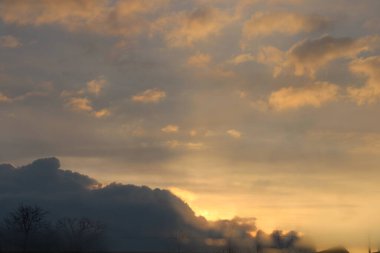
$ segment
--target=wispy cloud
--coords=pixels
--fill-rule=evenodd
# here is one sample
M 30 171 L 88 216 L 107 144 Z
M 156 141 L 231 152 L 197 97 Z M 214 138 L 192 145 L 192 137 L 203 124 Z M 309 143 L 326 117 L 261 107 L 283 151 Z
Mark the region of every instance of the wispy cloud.
M 234 138 L 241 138 L 242 134 L 241 132 L 235 129 L 228 129 L 226 133 L 230 136 Z
M 380 99 L 380 56 L 371 56 L 373 57 L 362 58 L 352 61 L 350 65 L 350 69 L 353 73 L 366 76 L 367 80 L 365 85 L 361 87 L 348 87 L 347 91 L 350 98 L 354 101 L 359 105 L 368 104 L 372 104 Z
M 232 21 L 233 17 L 225 11 L 216 8 L 206 7 L 200 7 L 190 12 L 183 11 L 166 17 L 159 18 L 153 25 L 153 31 L 158 31 L 162 33 L 168 45 L 174 47 L 186 47 L 193 46 L 195 43 L 204 41 L 211 37 L 219 34 L 223 28 Z
M 317 72 L 331 62 L 338 59 L 352 59 L 362 52 L 367 52 L 378 48 L 378 42 L 380 41 L 380 37 L 375 35 L 355 39 L 346 37 L 344 38 L 336 38 L 328 35 L 315 39 L 306 39 L 296 43 L 287 51 L 283 51 L 271 46 L 262 47 L 257 56 L 252 56 L 248 57 L 240 56 L 241 59 L 235 57 L 235 62 L 240 63 L 246 61 L 250 61 L 255 60 L 260 63 L 273 66 L 273 76 L 277 77 L 284 72 L 290 72 L 297 76 L 307 76 L 313 78 L 315 78 Z
M 76 97 L 72 97 L 68 99 L 67 100 L 66 104 L 72 109 L 76 111 L 82 111 L 89 112 L 93 111 L 93 108 L 89 99 L 87 98 Z
M 275 34 L 294 35 L 301 32 L 310 32 L 321 29 L 326 27 L 329 23 L 328 19 L 324 17 L 316 15 L 309 15 L 297 13 L 285 12 L 256 12 L 249 20 L 245 22 L 243 30 L 243 36 L 246 38 L 253 38 L 258 37 L 269 36 Z
M 176 149 L 178 148 L 190 150 L 200 150 L 204 148 L 205 146 L 206 145 L 202 142 L 186 142 L 175 140 L 170 140 L 165 143 L 169 148 Z
M 138 34 L 150 24 L 144 19 L 145 15 L 153 12 L 162 6 L 165 6 L 167 1 L 163 0 L 150 1 L 144 0 L 136 0 L 116 1 L 112 2 L 104 0 L 96 1 L 78 1 L 72 0 L 51 2 L 46 0 L 38 1 L 5 1 L 1 2 L 0 17 L 5 23 L 21 25 L 32 25 L 36 26 L 47 25 L 58 25 L 69 31 L 77 32 L 81 31 L 114 36 L 128 36 Z
M 177 133 L 179 131 L 179 127 L 176 125 L 171 124 L 167 125 L 165 127 L 161 128 L 161 131 L 165 133 Z
M 165 99 L 166 97 L 166 92 L 162 90 L 155 88 L 157 89 L 148 89 L 144 91 L 133 96 L 132 97 L 132 101 L 142 103 L 157 103 Z
M 97 96 L 98 96 L 104 87 L 107 83 L 107 79 L 106 81 L 104 77 L 98 77 L 98 78 L 87 82 L 87 88 L 88 92 Z

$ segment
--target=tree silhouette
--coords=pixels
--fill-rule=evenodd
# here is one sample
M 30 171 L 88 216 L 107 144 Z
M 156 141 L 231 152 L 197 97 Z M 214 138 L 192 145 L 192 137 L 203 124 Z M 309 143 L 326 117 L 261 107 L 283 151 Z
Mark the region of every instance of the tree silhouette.
M 236 251 L 235 248 L 235 247 L 231 239 L 232 238 L 228 238 L 226 241 L 225 250 L 226 253 L 234 253 Z
M 29 242 L 30 238 L 32 234 L 40 231 L 46 225 L 45 218 L 48 212 L 44 210 L 37 206 L 33 206 L 21 204 L 5 218 L 4 221 L 5 226 L 8 231 L 13 231 L 17 233 L 21 234 L 21 242 L 16 243 L 21 246 L 24 252 L 28 250 Z
M 64 243 L 64 247 L 69 251 L 73 251 L 78 252 L 92 250 L 99 250 L 99 247 L 101 247 L 102 236 L 105 230 L 105 225 L 104 225 L 98 221 L 94 221 L 90 219 L 86 218 L 82 218 L 78 219 L 65 217 L 57 221 L 56 226 L 57 230 L 60 235 L 61 239 Z

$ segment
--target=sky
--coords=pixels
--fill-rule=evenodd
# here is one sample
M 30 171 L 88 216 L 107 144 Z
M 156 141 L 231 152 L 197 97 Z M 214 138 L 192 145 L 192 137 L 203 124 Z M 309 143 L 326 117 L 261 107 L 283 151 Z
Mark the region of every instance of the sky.
M 379 239 L 380 231 L 379 205 L 380 123 L 378 116 L 380 109 L 380 0 L 326 0 L 141 0 L 15 1 L 1 0 L 0 8 L 0 162 L 20 166 L 42 157 L 57 156 L 64 167 L 93 177 L 105 185 L 114 182 L 169 189 L 189 204 L 196 214 L 211 220 L 236 217 L 255 217 L 259 228 L 269 232 L 274 229 L 297 230 L 313 238 L 319 248 L 343 244 L 355 252 L 362 252 L 367 246 L 367 234 Z M 374 239 L 374 248 L 380 243 Z

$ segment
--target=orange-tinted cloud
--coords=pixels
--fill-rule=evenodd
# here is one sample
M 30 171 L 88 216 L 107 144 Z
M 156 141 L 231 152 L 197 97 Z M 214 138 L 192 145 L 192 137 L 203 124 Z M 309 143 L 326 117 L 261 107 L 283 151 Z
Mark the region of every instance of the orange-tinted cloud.
M 13 100 L 11 98 L 0 92 L 0 103 L 12 102 L 11 101 Z
M 375 49 L 378 45 L 380 38 L 379 36 L 369 36 L 357 39 L 349 38 L 336 38 L 329 36 L 324 36 L 317 39 L 307 39 L 294 44 L 289 50 L 285 52 L 273 47 L 263 47 L 256 58 L 258 62 L 272 66 L 274 67 L 273 74 L 276 77 L 284 71 L 289 71 L 298 76 L 308 76 L 314 78 L 318 70 L 322 68 L 334 60 L 342 58 L 348 58 L 348 59 L 356 57 L 359 53 L 369 51 Z
M 68 99 L 66 105 L 70 107 L 72 110 L 79 111 L 87 111 L 85 112 L 93 111 L 93 108 L 89 99 L 87 98 L 76 97 L 72 97 Z
M 87 82 L 85 87 L 77 90 L 63 90 L 60 95 L 64 100 L 65 106 L 73 111 L 80 112 L 86 112 L 91 115 L 97 118 L 101 118 L 109 116 L 111 113 L 109 109 L 105 108 L 100 109 L 96 109 L 93 105 L 93 103 L 100 94 L 104 86 L 108 84 L 107 80 L 103 76 L 99 76 L 98 78 L 91 80 Z
M 180 12 L 167 17 L 163 17 L 155 22 L 152 29 L 162 33 L 169 46 L 176 47 L 194 46 L 194 43 L 207 40 L 209 37 L 217 35 L 227 24 L 231 22 L 233 18 L 227 13 L 221 10 L 214 8 L 201 7 L 191 12 Z
M 110 110 L 109 110 L 105 108 L 97 111 L 94 111 L 93 114 L 96 118 L 101 118 L 109 116 L 111 114 Z
M 279 34 L 293 35 L 302 32 L 311 32 L 326 27 L 329 23 L 327 19 L 323 17 L 316 15 L 308 15 L 296 13 L 282 12 L 257 12 L 244 24 L 243 33 L 244 38 L 251 38 L 267 36 L 278 33 Z
M 234 138 L 240 138 L 242 136 L 241 132 L 235 129 L 228 129 L 226 133 L 230 136 Z
M 299 76 L 306 75 L 314 76 L 317 70 L 333 60 L 340 58 L 352 58 L 359 54 L 359 53 L 373 49 L 379 41 L 379 36 L 370 36 L 357 39 L 347 38 L 336 38 L 329 36 L 325 36 L 315 40 L 305 40 L 294 45 L 288 52 L 288 62 L 285 64 L 294 66 L 294 73 Z
M 88 92 L 97 96 L 99 95 L 101 91 L 107 83 L 107 81 L 102 77 L 100 77 L 98 78 L 87 82 L 87 88 Z
M 179 127 L 176 125 L 175 125 L 170 124 L 166 126 L 161 129 L 162 132 L 167 133 L 177 133 L 179 131 Z
M 256 59 L 256 57 L 254 55 L 250 54 L 246 53 L 248 54 L 241 54 L 236 56 L 232 59 L 229 62 L 235 65 L 238 65 L 246 62 L 255 61 Z
M 353 73 L 366 76 L 367 80 L 366 84 L 362 87 L 349 87 L 347 90 L 349 97 L 359 105 L 367 104 L 371 104 L 377 102 L 380 98 L 380 56 L 373 56 L 371 57 L 358 59 L 351 62 L 350 69 Z
M 268 99 L 269 107 L 277 111 L 282 111 L 291 109 L 295 109 L 306 106 L 319 107 L 323 104 L 335 100 L 337 97 L 338 91 L 339 89 L 337 85 L 325 82 L 318 82 L 311 85 L 303 87 L 298 88 L 290 86 L 291 87 L 282 88 L 279 90 L 272 93 L 271 94 Z
M 88 98 L 82 97 L 69 97 L 66 101 L 66 106 L 68 107 L 72 110 L 78 112 L 86 112 L 93 116 L 97 118 L 101 118 L 106 117 L 110 115 L 110 111 L 109 110 L 105 108 L 103 109 L 97 110 L 93 107 L 91 102 Z
M 31 25 L 38 26 L 52 24 L 59 25 L 70 31 L 83 31 L 116 36 L 126 36 L 137 33 L 145 29 L 149 22 L 144 19 L 144 14 L 150 13 L 166 3 L 166 0 L 157 0 L 153 1 L 145 0 L 127 0 L 112 2 L 105 0 L 90 1 L 84 0 L 76 0 L 54 1 L 44 0 L 34 1 L 22 0 L 18 1 L 6 0 L 0 3 L 0 18 L 6 23 L 11 23 L 21 25 Z
M 166 97 L 166 92 L 162 90 L 158 89 L 148 89 L 144 91 L 133 96 L 132 97 L 132 101 L 136 102 L 145 103 L 157 103 L 165 99 Z

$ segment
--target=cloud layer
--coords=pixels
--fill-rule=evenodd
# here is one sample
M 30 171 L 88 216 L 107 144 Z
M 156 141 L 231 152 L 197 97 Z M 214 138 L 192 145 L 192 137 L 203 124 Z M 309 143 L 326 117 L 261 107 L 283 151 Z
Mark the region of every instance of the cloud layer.
M 322 246 L 331 241 L 362 247 L 357 235 L 363 223 L 380 224 L 377 214 L 380 208 L 377 204 L 380 159 L 377 152 L 380 133 L 379 104 L 379 40 L 378 13 L 380 2 L 371 0 L 354 1 L 266 0 L 196 0 L 192 1 L 172 0 L 75 0 L 59 1 L 37 0 L 2 0 L 0 4 L 0 162 L 23 164 L 36 157 L 57 156 L 64 162 L 63 167 L 72 167 L 84 174 L 92 175 L 102 182 L 117 181 L 162 188 L 179 188 L 198 197 L 189 201 L 194 211 L 210 219 L 229 219 L 235 216 L 259 216 L 257 224 L 266 231 L 280 228 L 289 230 L 295 227 L 311 232 Z M 220 244 L 223 240 L 213 238 L 208 244 Z M 331 235 L 325 234 L 327 223 Z

